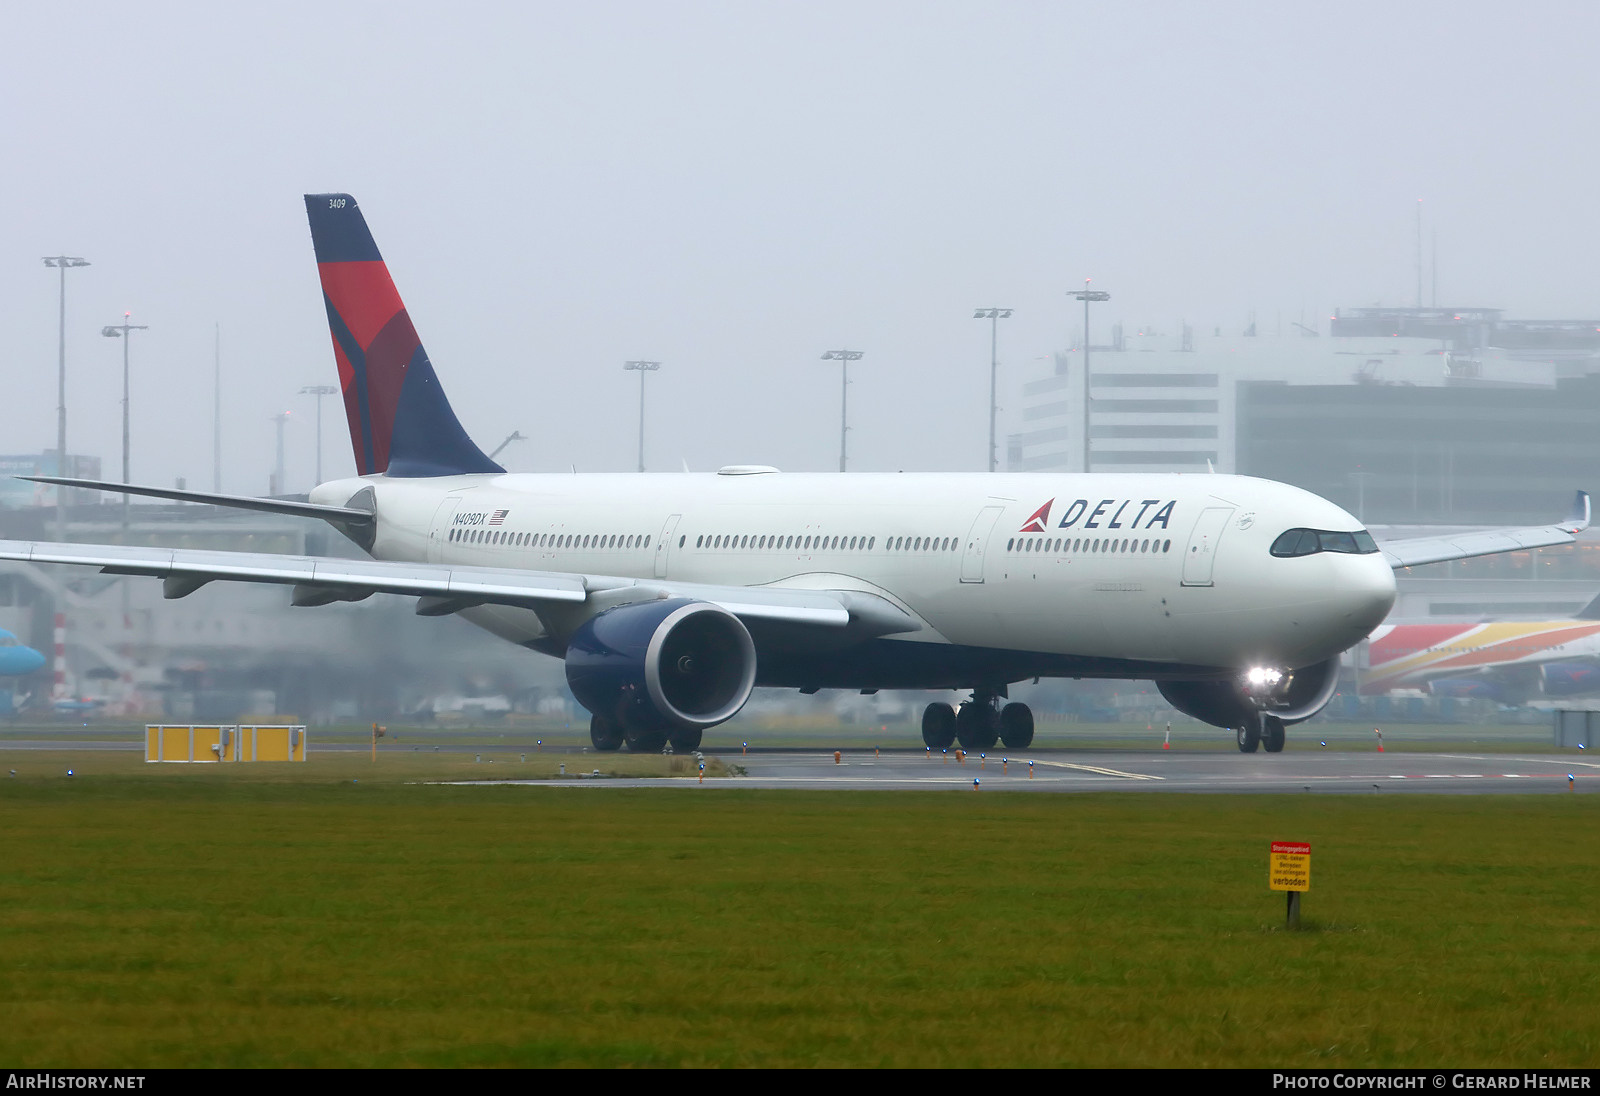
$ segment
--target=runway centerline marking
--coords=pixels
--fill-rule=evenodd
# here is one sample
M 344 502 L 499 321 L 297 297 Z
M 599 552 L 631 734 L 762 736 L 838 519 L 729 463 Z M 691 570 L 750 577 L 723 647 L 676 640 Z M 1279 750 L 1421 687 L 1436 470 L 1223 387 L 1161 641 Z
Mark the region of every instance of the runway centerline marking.
M 1037 759 L 1028 763 L 1088 772 L 1106 776 L 1137 780 L 1164 781 L 1165 777 L 1148 774 L 1135 773 L 1088 765 Z

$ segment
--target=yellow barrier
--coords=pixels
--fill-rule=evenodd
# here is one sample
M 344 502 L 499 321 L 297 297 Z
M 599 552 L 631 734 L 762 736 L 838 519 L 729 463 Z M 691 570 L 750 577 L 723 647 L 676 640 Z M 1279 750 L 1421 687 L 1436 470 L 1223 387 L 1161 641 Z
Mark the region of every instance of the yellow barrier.
M 305 726 L 222 725 L 218 726 L 182 725 L 146 725 L 146 762 L 208 763 L 252 761 L 304 761 L 306 757 L 307 737 Z

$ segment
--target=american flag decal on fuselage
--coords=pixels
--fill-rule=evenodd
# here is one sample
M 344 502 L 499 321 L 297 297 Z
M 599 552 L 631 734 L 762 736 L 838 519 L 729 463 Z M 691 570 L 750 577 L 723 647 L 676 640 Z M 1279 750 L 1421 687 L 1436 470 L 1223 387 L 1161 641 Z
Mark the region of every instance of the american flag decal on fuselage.
M 489 518 L 487 524 L 493 526 L 502 525 L 509 512 L 509 509 L 501 509 L 493 512 Z

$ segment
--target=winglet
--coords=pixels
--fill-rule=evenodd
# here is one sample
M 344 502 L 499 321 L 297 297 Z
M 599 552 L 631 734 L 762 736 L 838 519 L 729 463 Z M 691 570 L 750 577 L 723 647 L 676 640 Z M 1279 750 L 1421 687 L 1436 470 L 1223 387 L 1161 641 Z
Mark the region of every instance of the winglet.
M 1575 495 L 1571 510 L 1566 518 L 1558 526 L 1574 534 L 1589 527 L 1591 518 L 1591 504 L 1589 492 L 1578 490 Z

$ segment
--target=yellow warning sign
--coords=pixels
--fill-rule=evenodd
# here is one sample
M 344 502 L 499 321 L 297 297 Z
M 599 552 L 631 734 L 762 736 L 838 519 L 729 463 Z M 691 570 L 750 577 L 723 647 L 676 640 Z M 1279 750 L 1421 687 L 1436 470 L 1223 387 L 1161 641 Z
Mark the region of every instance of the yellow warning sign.
M 1269 865 L 1269 888 L 1276 891 L 1308 891 L 1310 886 L 1311 847 L 1309 843 L 1279 842 L 1271 842 Z

